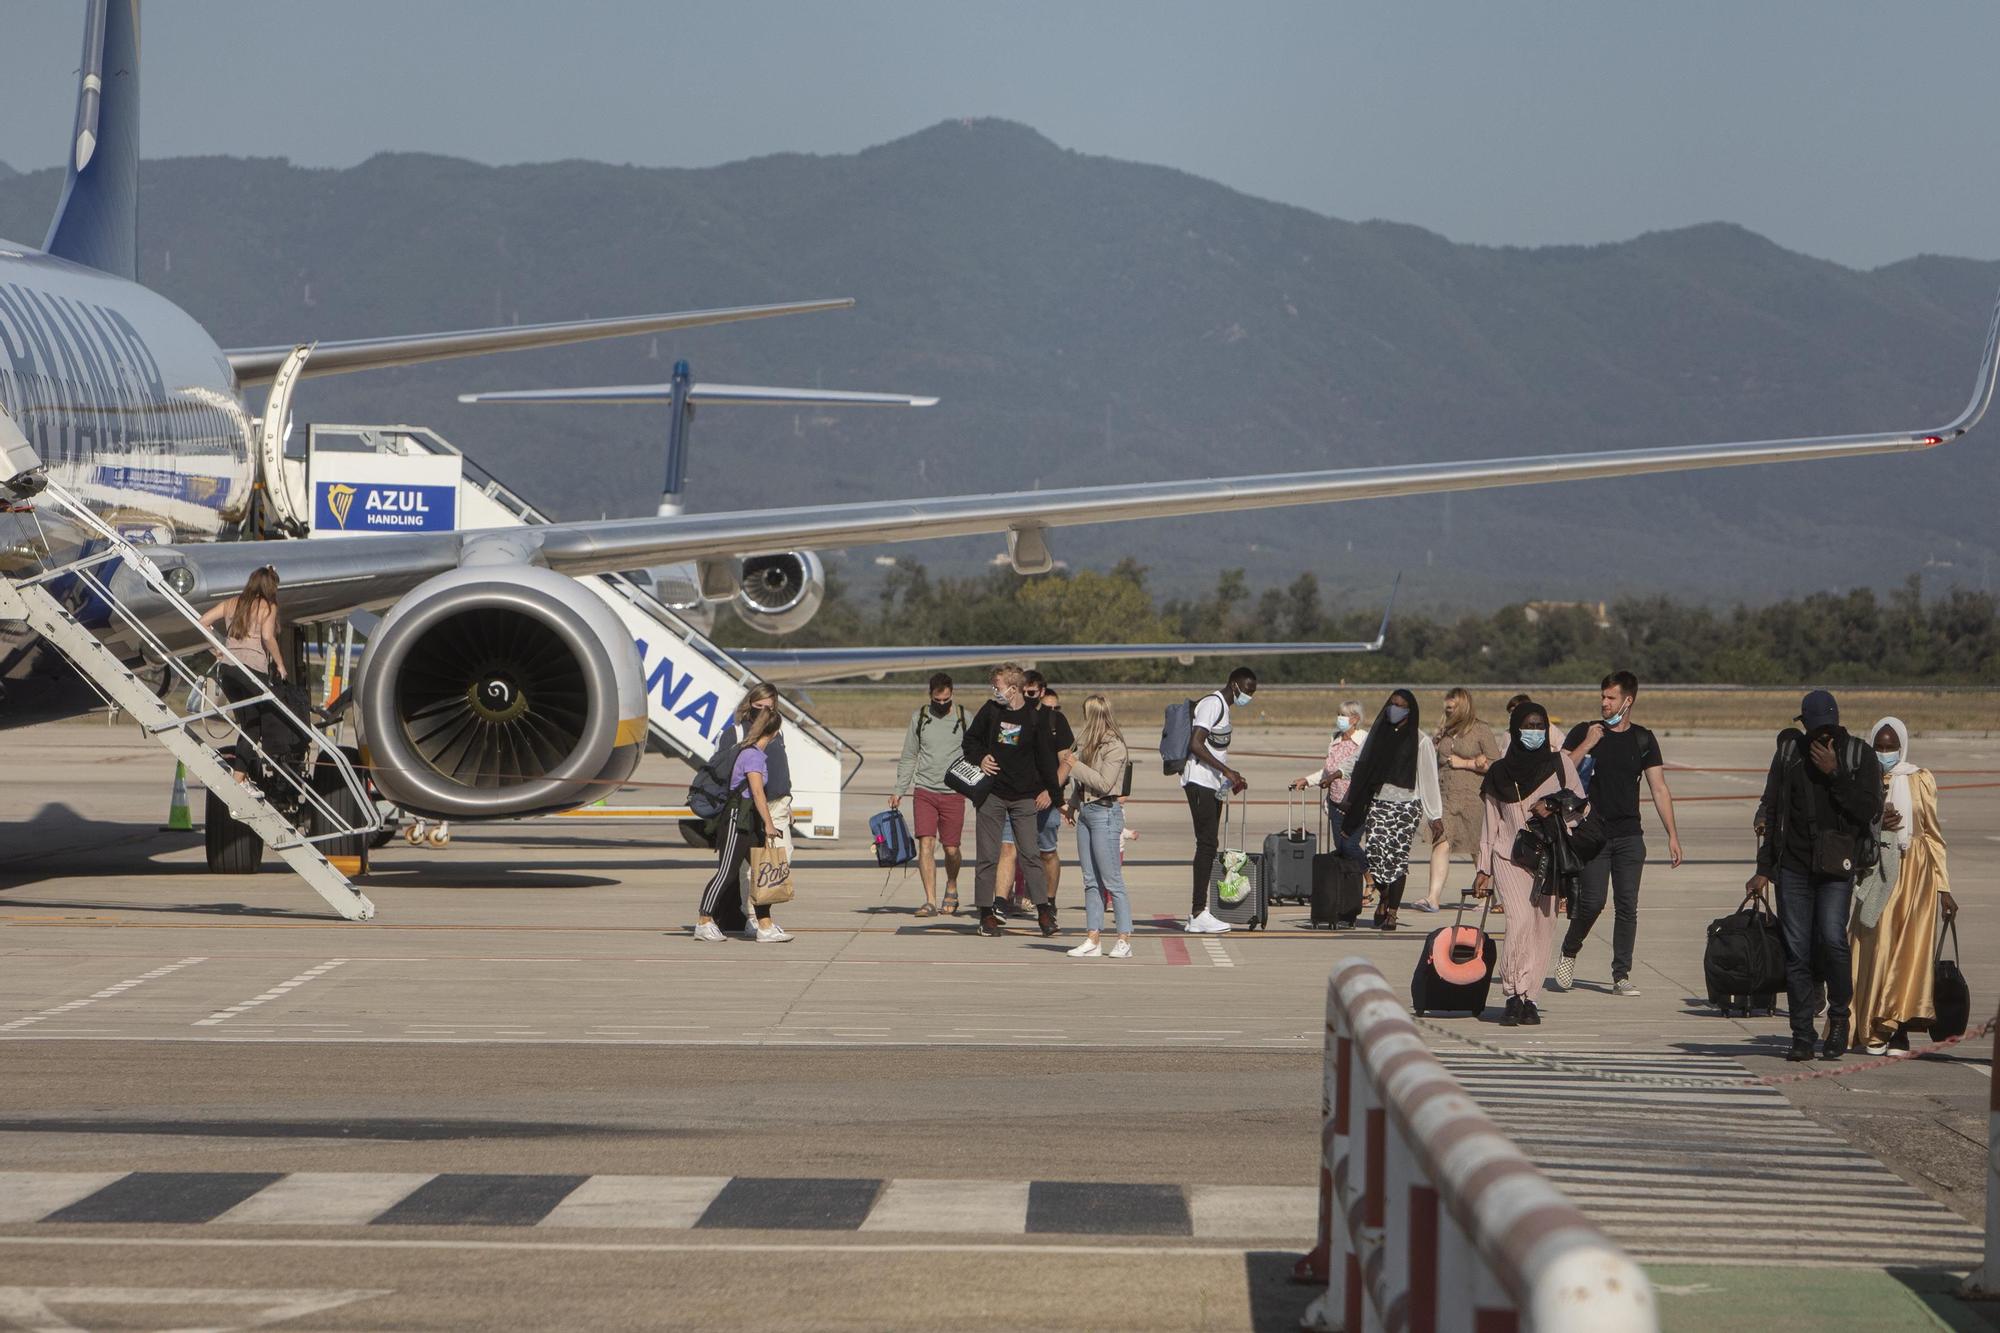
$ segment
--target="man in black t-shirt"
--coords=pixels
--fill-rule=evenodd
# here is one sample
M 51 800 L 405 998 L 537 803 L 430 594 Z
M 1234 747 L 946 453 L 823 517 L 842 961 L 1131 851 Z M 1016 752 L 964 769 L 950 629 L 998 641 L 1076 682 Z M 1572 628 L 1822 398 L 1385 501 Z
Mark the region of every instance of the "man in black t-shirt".
M 1604 822 L 1607 839 L 1595 857 L 1583 866 L 1573 907 L 1573 918 L 1561 948 L 1553 980 L 1556 989 L 1567 990 L 1574 977 L 1576 958 L 1606 903 L 1607 889 L 1614 902 L 1612 989 L 1616 995 L 1636 996 L 1640 993 L 1630 976 L 1636 939 L 1638 894 L 1646 853 L 1638 790 L 1642 779 L 1649 785 L 1653 802 L 1668 835 L 1671 866 L 1678 868 L 1683 861 L 1671 796 L 1664 777 L 1664 761 L 1655 734 L 1630 720 L 1639 685 L 1633 673 L 1620 671 L 1603 678 L 1600 691 L 1601 722 L 1582 724 L 1570 730 L 1563 747 L 1580 767 L 1591 765 L 1588 787 L 1591 809 Z
M 962 755 L 995 779 L 977 807 L 975 895 L 980 914 L 979 934 L 1000 935 L 1005 927 L 994 902 L 1004 827 L 1012 829 L 1017 846 L 1029 846 L 1036 838 L 1036 815 L 1060 804 L 1060 783 L 1054 738 L 1037 705 L 1023 696 L 1024 674 L 1019 666 L 1007 662 L 993 672 L 994 697 L 977 712 L 963 739 Z M 1055 914 L 1048 900 L 1040 858 L 1030 857 L 1023 861 L 1024 876 L 1044 936 L 1056 933 Z

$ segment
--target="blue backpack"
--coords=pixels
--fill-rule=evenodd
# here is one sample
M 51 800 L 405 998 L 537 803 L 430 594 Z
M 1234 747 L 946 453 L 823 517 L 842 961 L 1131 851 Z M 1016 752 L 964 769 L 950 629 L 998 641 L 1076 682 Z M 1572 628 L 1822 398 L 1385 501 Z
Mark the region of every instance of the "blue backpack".
M 899 810 L 883 810 L 870 819 L 869 825 L 878 865 L 886 868 L 909 864 L 917 859 L 916 845 L 908 824 Z

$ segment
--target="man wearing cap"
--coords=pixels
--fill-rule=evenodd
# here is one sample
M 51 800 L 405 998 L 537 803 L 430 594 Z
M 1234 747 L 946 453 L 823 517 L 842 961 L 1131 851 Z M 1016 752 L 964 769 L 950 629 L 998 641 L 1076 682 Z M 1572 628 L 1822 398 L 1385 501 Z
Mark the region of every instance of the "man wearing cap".
M 1793 1040 L 1787 1059 L 1800 1062 L 1814 1058 L 1816 987 L 1825 986 L 1829 1024 L 1819 1058 L 1842 1059 L 1848 1043 L 1852 980 L 1848 927 L 1854 885 L 1873 824 L 1881 819 L 1883 786 L 1880 767 L 1866 744 L 1840 726 L 1837 702 L 1829 691 L 1813 690 L 1803 697 L 1797 727 L 1780 733 L 1761 804 L 1757 872 L 1745 887 L 1759 895 L 1775 881 L 1786 952 L 1788 1001 Z

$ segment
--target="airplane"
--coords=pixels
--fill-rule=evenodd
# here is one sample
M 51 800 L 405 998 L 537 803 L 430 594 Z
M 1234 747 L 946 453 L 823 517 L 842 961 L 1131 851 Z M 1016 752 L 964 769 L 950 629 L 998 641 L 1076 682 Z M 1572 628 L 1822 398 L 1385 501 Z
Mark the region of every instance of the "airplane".
M 357 733 L 385 798 L 411 812 L 452 820 L 510 818 L 574 808 L 608 794 L 633 773 L 646 741 L 644 679 L 630 635 L 580 588 L 577 577 L 686 561 L 748 562 L 775 553 L 1000 533 L 1017 572 L 1051 568 L 1050 531 L 1075 525 L 1781 462 L 1819 461 L 1931 449 L 1964 436 L 1989 409 L 2000 355 L 2000 307 L 1994 315 L 1967 408 L 1945 426 L 1843 435 L 1427 463 L 551 524 L 523 528 L 394 533 L 349 540 L 242 539 L 258 471 L 246 391 L 274 382 L 296 361 L 289 347 L 225 349 L 190 315 L 137 280 L 136 261 L 140 73 L 137 0 L 89 0 L 75 118 L 63 192 L 41 246 L 0 244 L 0 510 L 0 575 L 32 558 L 53 512 L 33 512 L 36 494 L 53 479 L 114 525 L 139 516 L 165 538 L 148 549 L 167 582 L 196 607 L 213 607 L 267 563 L 280 571 L 286 617 L 297 623 L 383 610 L 352 685 Z M 838 308 L 850 302 L 824 300 L 321 343 L 303 369 L 310 376 Z M 15 627 L 0 632 L 0 727 L 88 709 L 93 698 L 55 652 Z M 172 652 L 200 642 L 135 570 L 120 568 L 110 585 L 122 603 L 152 615 Z M 459 730 L 421 729 L 430 708 Z
M 1007 661 L 1041 663 L 1172 659 L 1185 666 L 1206 657 L 1257 658 L 1276 655 L 1370 653 L 1383 648 L 1394 600 L 1393 588 L 1375 639 L 1353 642 L 1137 643 L 931 645 L 732 649 L 731 657 L 773 684 L 812 684 L 863 676 L 880 679 L 890 673 L 979 666 Z M 686 512 L 686 478 L 696 409 L 705 406 L 935 406 L 937 398 L 900 394 L 705 383 L 695 381 L 690 363 L 682 359 L 665 383 L 473 392 L 457 395 L 460 403 L 571 407 L 617 405 L 665 406 L 668 417 L 663 494 L 655 512 L 664 518 Z M 690 561 L 646 570 L 662 603 L 706 634 L 713 630 L 714 607 L 729 602 L 744 625 L 768 636 L 793 632 L 809 624 L 823 602 L 825 571 L 814 551 L 766 555 L 733 570 L 725 560 Z

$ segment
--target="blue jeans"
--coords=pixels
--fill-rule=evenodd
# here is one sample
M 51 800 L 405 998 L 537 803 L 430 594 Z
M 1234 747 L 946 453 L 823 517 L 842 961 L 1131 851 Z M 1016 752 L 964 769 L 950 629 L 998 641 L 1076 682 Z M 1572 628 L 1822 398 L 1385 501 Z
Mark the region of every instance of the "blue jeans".
M 1059 806 L 1052 805 L 1047 809 L 1036 814 L 1037 850 L 1044 855 L 1058 850 L 1059 831 L 1061 827 L 1061 812 Z M 1011 823 L 1003 830 L 1003 845 L 1014 845 L 1015 841 Z
M 1785 945 L 1790 1019 L 1793 1037 L 1811 1040 L 1816 1036 L 1813 1012 L 1815 983 L 1825 983 L 1829 1025 L 1848 1026 L 1853 989 L 1849 935 L 1853 885 L 1850 879 L 1821 877 L 1783 865 L 1777 874 L 1777 907 Z
M 1120 861 L 1121 834 L 1124 828 L 1124 814 L 1122 805 L 1087 802 L 1080 807 L 1077 818 L 1078 857 L 1085 885 L 1084 892 L 1088 931 L 1100 933 L 1104 925 L 1103 893 L 1108 892 L 1113 900 L 1116 931 L 1119 936 L 1128 936 L 1132 929 L 1130 906 Z
M 1360 837 L 1346 835 L 1341 827 L 1347 808 L 1328 799 L 1326 803 L 1330 820 L 1332 851 L 1343 858 L 1358 861 L 1366 861 L 1366 853 Z

